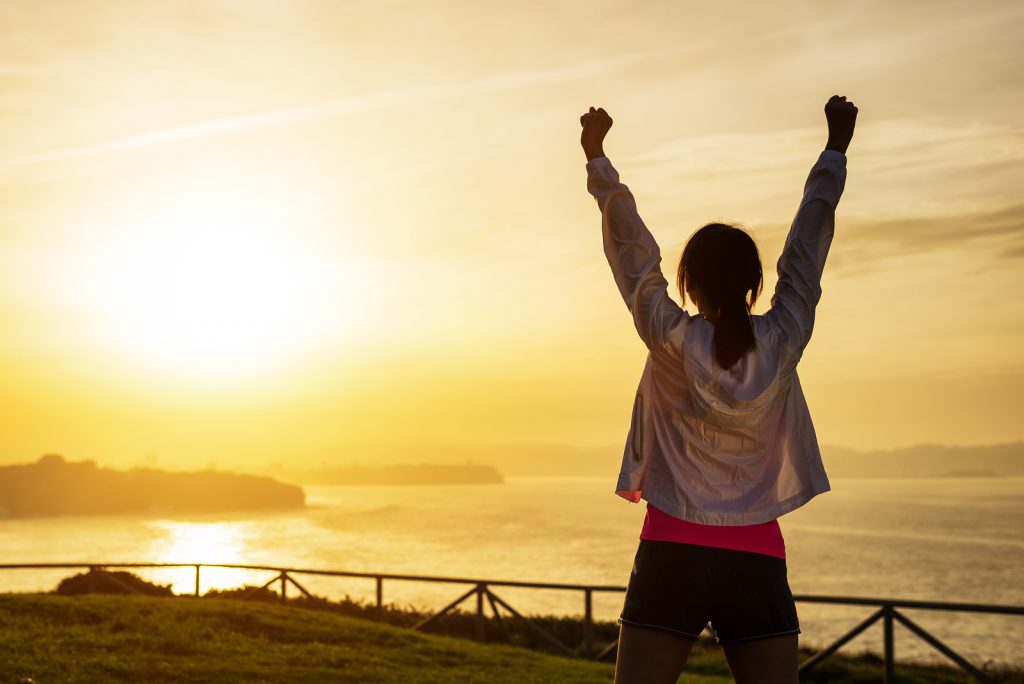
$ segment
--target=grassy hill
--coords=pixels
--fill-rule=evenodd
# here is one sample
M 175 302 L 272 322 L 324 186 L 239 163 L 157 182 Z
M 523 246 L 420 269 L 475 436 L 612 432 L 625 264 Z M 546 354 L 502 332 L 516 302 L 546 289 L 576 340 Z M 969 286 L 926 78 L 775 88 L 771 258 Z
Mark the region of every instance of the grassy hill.
M 238 600 L 103 596 L 29 595 L 0 595 L 0 680 L 14 682 L 30 676 L 39 684 L 90 684 L 110 682 L 254 684 L 287 682 L 446 683 L 572 683 L 612 682 L 614 668 L 610 664 L 570 660 L 511 646 L 482 644 L 452 637 L 430 635 L 325 612 Z M 716 677 L 691 676 L 680 681 L 707 684 L 732 681 Z
M 412 683 L 563 684 L 612 682 L 613 664 L 569 659 L 519 647 L 423 633 L 327 611 L 261 602 L 219 598 L 29 594 L 0 594 L 0 682 L 15 682 L 29 676 L 38 684 L 141 682 L 149 684 L 323 682 Z M 866 684 L 881 681 L 881 666 L 877 656 L 836 654 L 801 680 L 834 684 Z M 680 684 L 719 684 L 733 682 L 719 648 L 703 639 L 696 645 Z M 912 664 L 896 664 L 896 681 L 905 684 L 949 684 L 973 681 L 963 672 Z M 1019 671 L 988 671 L 996 682 L 1023 681 Z M 801 660 L 811 653 L 801 648 Z

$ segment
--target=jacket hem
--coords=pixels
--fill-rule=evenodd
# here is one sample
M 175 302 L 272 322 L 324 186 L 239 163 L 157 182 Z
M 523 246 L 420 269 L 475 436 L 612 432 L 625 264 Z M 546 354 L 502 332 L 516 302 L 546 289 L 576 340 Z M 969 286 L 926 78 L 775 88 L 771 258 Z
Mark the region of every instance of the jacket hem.
M 817 495 L 830 490 L 828 484 L 816 486 L 809 490 L 796 495 L 765 509 L 757 511 L 727 512 L 718 512 L 696 509 L 691 506 L 681 505 L 644 490 L 640 490 L 640 497 L 662 511 L 680 519 L 699 524 L 724 526 L 735 525 L 753 525 L 772 521 L 804 505 Z
M 639 503 L 642 497 L 642 490 L 617 489 L 615 493 L 621 497 L 632 503 Z

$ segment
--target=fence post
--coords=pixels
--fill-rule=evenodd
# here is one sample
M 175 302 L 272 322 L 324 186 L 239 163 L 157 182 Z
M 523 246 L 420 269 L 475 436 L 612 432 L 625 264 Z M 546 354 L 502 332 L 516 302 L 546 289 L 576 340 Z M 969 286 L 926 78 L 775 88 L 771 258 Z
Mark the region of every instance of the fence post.
M 478 641 L 483 641 L 485 637 L 484 593 L 486 590 L 486 585 L 478 583 L 476 592 L 477 596 L 476 633 L 476 637 Z
M 195 589 L 194 593 L 195 597 L 200 597 L 200 564 L 195 564 Z
M 883 680 L 884 684 L 892 684 L 894 681 L 894 651 L 893 618 L 894 608 L 887 603 L 884 607 L 883 619 L 884 629 L 884 676 Z
M 379 621 L 383 619 L 383 577 L 377 575 L 376 580 L 376 619 Z
M 287 576 L 286 572 L 282 571 L 280 575 L 280 585 L 281 601 L 284 602 L 287 600 Z
M 583 657 L 587 658 L 591 658 L 593 637 L 592 612 L 592 589 L 585 589 L 584 632 Z

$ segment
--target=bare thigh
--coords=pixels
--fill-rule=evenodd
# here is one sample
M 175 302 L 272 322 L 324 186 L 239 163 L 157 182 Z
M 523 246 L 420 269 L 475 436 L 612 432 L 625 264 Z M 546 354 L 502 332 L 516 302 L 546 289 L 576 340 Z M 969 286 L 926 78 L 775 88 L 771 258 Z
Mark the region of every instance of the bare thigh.
M 737 684 L 797 684 L 799 680 L 798 663 L 798 635 L 793 634 L 732 644 L 722 645 L 730 669 Z
M 637 627 L 621 623 L 618 643 L 614 683 L 619 684 L 676 684 L 684 667 L 693 644 L 693 640 L 687 637 L 659 630 Z

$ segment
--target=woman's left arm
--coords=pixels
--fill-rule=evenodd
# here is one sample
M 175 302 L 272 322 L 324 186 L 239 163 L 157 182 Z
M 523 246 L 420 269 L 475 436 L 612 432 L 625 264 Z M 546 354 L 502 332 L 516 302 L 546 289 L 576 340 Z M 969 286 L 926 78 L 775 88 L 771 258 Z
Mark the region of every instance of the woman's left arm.
M 588 191 L 594 196 L 601 211 L 604 250 L 620 293 L 632 315 L 636 329 L 647 347 L 654 350 L 672 341 L 674 350 L 681 351 L 683 327 L 689 315 L 668 296 L 668 284 L 660 268 L 661 256 L 658 244 L 638 214 L 634 198 L 627 186 L 621 183 L 617 172 L 603 152 L 603 139 L 612 123 L 605 110 L 592 110 L 580 118 L 584 129 L 581 142 L 587 155 Z

